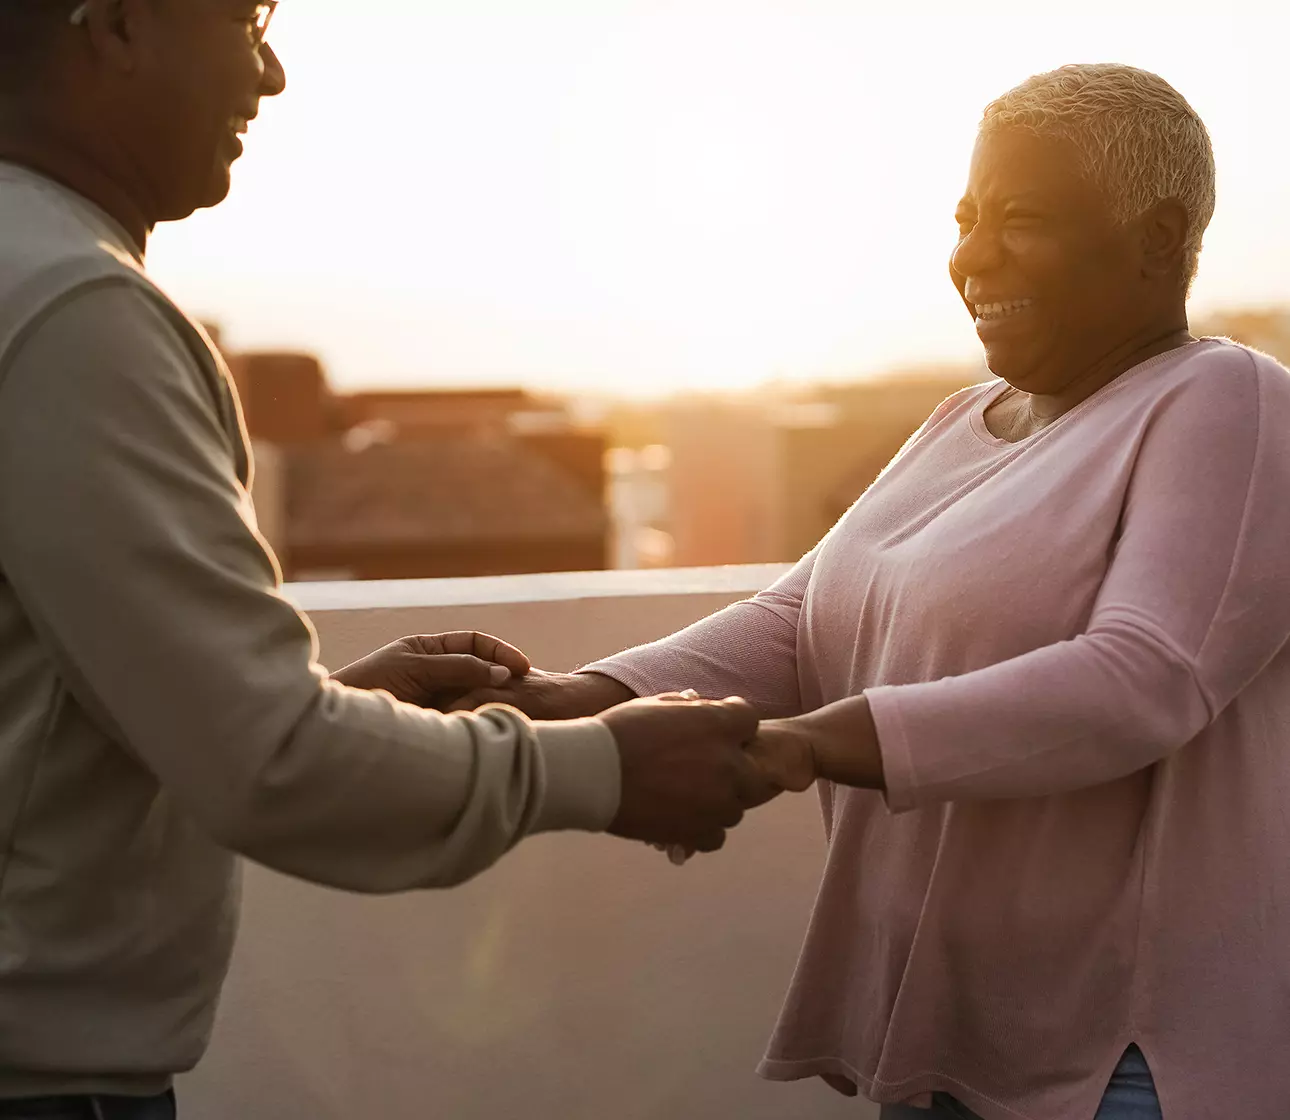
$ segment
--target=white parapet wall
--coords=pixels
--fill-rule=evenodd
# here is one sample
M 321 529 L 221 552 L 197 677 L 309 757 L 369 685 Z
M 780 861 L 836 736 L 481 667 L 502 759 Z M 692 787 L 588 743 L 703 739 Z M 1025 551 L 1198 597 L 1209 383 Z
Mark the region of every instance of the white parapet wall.
M 316 622 L 325 661 L 334 667 L 404 634 L 471 629 L 493 633 L 522 648 L 538 666 L 562 672 L 617 651 L 664 636 L 728 604 L 756 593 L 782 575 L 786 565 L 756 565 L 712 568 L 593 572 L 430 580 L 289 584 L 287 594 Z
M 808 795 L 779 801 L 751 816 L 720 853 L 677 870 L 651 850 L 607 837 L 565 834 L 534 837 L 478 879 L 454 890 L 378 899 L 352 897 L 248 866 L 242 933 L 210 1053 L 179 1085 L 183 1120 L 840 1120 L 868 1120 L 877 1112 L 813 1082 L 790 1085 L 763 1083 L 753 1073 L 794 966 L 825 852 L 817 805 Z M 325 664 L 335 667 L 403 634 L 479 628 L 513 641 L 544 668 L 563 670 L 670 632 L 765 586 L 785 569 L 782 565 L 669 571 L 580 573 L 478 579 L 291 585 L 286 592 L 314 618 Z

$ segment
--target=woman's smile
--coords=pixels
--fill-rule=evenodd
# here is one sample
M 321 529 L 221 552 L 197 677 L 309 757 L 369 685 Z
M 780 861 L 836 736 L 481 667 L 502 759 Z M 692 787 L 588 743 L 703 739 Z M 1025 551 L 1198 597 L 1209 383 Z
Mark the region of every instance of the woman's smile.
M 978 336 L 984 344 L 1005 338 L 1023 334 L 1034 325 L 1035 303 L 1034 298 L 1023 298 L 976 303 L 972 305 L 975 315 L 975 325 Z

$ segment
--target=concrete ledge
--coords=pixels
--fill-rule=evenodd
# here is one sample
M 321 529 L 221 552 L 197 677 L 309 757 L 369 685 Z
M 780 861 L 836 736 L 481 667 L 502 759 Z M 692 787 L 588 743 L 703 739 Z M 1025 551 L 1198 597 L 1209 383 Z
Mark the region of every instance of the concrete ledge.
M 721 594 L 752 595 L 770 584 L 791 567 L 787 563 L 693 568 L 580 572 L 444 579 L 292 583 L 285 588 L 289 597 L 307 612 L 458 606 L 676 594 Z
M 569 671 L 577 666 L 663 636 L 766 587 L 788 569 L 787 564 L 707 568 L 588 572 L 454 579 L 289 584 L 284 593 L 308 614 L 320 637 L 322 662 L 333 670 L 402 635 L 474 630 L 496 635 L 523 649 L 537 666 L 553 671 Z

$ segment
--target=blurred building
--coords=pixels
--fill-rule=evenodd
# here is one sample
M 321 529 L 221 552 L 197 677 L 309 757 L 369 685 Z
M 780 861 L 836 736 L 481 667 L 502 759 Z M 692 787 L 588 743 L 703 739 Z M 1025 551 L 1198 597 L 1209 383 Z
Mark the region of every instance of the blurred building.
M 662 444 L 649 444 L 642 447 L 614 447 L 606 458 L 609 480 L 609 502 L 613 522 L 612 567 L 620 569 L 656 568 L 672 566 L 675 551 L 674 541 L 668 527 L 670 516 L 670 480 L 671 450 Z
M 1265 308 L 1219 312 L 1195 319 L 1192 332 L 1197 335 L 1227 337 L 1269 354 L 1285 365 L 1290 366 L 1290 308 Z
M 666 530 L 672 541 L 671 562 L 679 566 L 792 561 L 809 551 L 874 479 L 934 408 L 952 392 L 989 376 L 977 369 L 953 369 L 939 373 L 820 387 L 786 396 L 673 403 L 662 422 L 668 452 Z
M 228 356 L 258 463 L 254 497 L 263 534 L 275 548 L 287 579 L 368 579 L 479 575 L 605 568 L 608 560 L 610 518 L 606 509 L 605 441 L 602 433 L 573 421 L 562 403 L 515 390 L 334 393 L 319 362 L 307 354 L 251 353 Z

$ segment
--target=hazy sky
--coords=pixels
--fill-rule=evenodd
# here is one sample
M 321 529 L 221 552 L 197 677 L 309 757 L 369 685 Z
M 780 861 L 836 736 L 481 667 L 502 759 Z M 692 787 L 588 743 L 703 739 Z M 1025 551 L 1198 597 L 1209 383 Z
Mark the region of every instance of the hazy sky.
M 832 376 L 977 353 L 975 335 L 945 275 L 968 156 L 983 103 L 1031 73 L 1070 61 L 1124 61 L 1158 71 L 1176 85 L 1207 121 L 1217 150 L 1220 196 L 1193 299 L 1195 308 L 1290 301 L 1290 97 L 1285 79 L 1290 3 L 1241 0 L 1200 4 L 1138 0 L 962 4 L 839 0 L 283 0 L 272 33 L 291 87 L 256 120 L 226 205 L 158 233 L 150 255 L 154 274 L 194 311 L 220 322 L 235 347 L 302 347 L 321 353 L 337 385 L 517 383 L 630 392 L 747 385 L 772 377 Z

